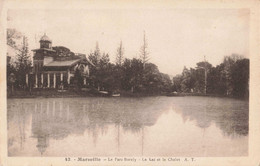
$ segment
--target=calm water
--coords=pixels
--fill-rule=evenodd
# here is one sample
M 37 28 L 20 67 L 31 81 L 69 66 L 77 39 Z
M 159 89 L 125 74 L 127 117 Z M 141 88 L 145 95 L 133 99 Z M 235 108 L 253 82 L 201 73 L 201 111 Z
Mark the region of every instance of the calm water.
M 234 99 L 203 97 L 150 97 L 146 98 L 58 98 L 16 99 L 8 99 L 8 156 L 58 156 L 62 157 L 69 156 L 75 157 L 86 156 L 192 156 L 196 157 L 205 156 L 246 156 L 248 153 L 248 102 Z

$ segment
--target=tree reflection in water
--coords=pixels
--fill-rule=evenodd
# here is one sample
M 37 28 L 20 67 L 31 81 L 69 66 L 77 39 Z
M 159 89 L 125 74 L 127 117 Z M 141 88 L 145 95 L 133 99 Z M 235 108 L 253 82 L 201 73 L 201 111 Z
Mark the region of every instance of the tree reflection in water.
M 249 106 L 247 101 L 231 99 L 225 100 L 227 99 L 213 98 L 203 98 L 206 100 L 200 100 L 204 97 L 193 97 L 193 102 L 189 102 L 189 104 L 186 104 L 177 100 L 173 102 L 173 105 L 179 107 L 175 111 L 179 113 L 182 117 L 184 121 L 188 120 L 195 120 L 198 127 L 206 129 L 210 126 L 213 121 L 222 131 L 224 135 L 232 137 L 237 137 L 241 135 L 244 136 L 248 135 L 249 117 Z M 187 100 L 189 100 L 188 98 L 187 96 Z
M 120 128 L 127 132 L 139 133 L 143 128 L 145 126 L 152 126 L 165 108 L 164 106 L 159 109 L 154 105 L 159 104 L 160 100 L 156 100 L 128 99 L 129 100 L 122 99 L 121 101 L 115 100 L 112 102 L 107 98 L 98 98 L 100 99 L 91 98 L 88 100 L 82 100 L 76 103 L 65 99 L 64 100 L 60 99 L 60 100 L 55 99 L 51 100 L 38 100 L 37 102 L 24 104 L 26 107 L 27 113 L 19 114 L 16 116 L 20 119 L 32 113 L 32 124 L 31 128 L 32 132 L 32 137 L 37 139 L 37 148 L 42 155 L 49 146 L 49 139 L 54 139 L 58 140 L 63 139 L 71 134 L 76 134 L 83 135 L 86 130 L 90 134 L 94 137 L 93 142 L 95 145 L 100 134 L 106 134 L 108 129 L 108 124 L 116 124 L 118 131 L 116 138 L 117 143 L 118 141 L 118 152 L 120 148 Z M 15 116 L 15 111 L 10 111 L 8 116 Z M 20 121 L 18 125 L 20 128 L 24 126 Z M 120 104 L 116 102 L 124 102 Z
M 140 98 L 96 98 L 83 98 L 71 99 L 67 98 L 61 99 L 40 99 L 14 100 L 8 103 L 8 130 L 13 130 L 8 135 L 8 145 L 10 150 L 14 144 L 15 136 L 12 135 L 16 130 L 19 131 L 21 149 L 26 137 L 25 126 L 29 124 L 31 119 L 31 137 L 37 140 L 36 147 L 42 156 L 50 145 L 50 140 L 62 140 L 70 135 L 83 135 L 87 133 L 93 137 L 93 144 L 96 145 L 98 140 L 102 135 L 106 135 L 109 129 L 109 125 L 114 125 L 117 131 L 114 136 L 118 152 L 120 152 L 120 148 L 122 144 L 120 133 L 125 132 L 136 133 L 140 135 L 140 139 L 141 153 L 143 156 L 145 148 L 145 138 L 146 128 L 154 125 L 162 113 L 169 111 L 171 107 L 176 112 L 182 116 L 184 124 L 187 120 L 194 121 L 198 127 L 204 129 L 208 128 L 214 122 L 217 127 L 221 129 L 224 134 L 228 136 L 234 137 L 248 134 L 248 104 L 243 101 L 236 100 L 229 102 L 220 101 L 226 99 L 212 98 L 208 98 L 202 99 L 198 97 L 188 97 L 172 98 L 162 97 Z

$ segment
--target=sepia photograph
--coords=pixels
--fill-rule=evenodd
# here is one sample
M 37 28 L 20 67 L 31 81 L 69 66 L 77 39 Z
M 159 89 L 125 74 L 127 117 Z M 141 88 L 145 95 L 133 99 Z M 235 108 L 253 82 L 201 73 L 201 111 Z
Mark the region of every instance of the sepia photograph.
M 49 157 L 60 158 L 66 162 L 74 161 L 83 162 L 109 161 L 114 162 L 142 162 L 163 161 L 165 156 L 168 162 L 194 161 L 204 157 L 250 157 L 250 119 L 249 108 L 251 88 L 250 83 L 251 77 L 250 24 L 250 8 L 132 8 L 46 8 L 29 8 L 7 8 L 6 13 L 5 37 L 6 44 L 5 64 L 6 87 L 5 91 L 6 109 L 5 121 L 6 125 L 6 156 L 10 159 L 29 157 L 44 159 Z

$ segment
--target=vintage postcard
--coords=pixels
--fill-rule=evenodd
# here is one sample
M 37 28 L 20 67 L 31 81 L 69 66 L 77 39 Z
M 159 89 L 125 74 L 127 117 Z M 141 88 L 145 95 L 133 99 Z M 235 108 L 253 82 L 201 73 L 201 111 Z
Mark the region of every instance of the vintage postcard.
M 259 78 L 260 60 L 259 19 L 260 1 L 165 1 L 157 2 L 149 0 L 145 1 L 28 1 L 24 0 L 18 1 L 0 1 L 1 21 L 1 83 L 1 113 L 0 166 L 23 166 L 118 165 L 236 165 L 260 166 L 260 131 Z

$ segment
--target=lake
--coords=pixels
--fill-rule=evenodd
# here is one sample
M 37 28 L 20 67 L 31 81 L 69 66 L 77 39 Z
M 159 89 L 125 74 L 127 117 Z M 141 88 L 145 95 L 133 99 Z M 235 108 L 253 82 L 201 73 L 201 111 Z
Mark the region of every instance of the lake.
M 109 156 L 173 156 L 202 157 L 207 156 L 211 157 L 238 156 L 248 156 L 248 118 L 249 106 L 248 101 L 226 98 L 185 96 L 187 97 L 160 97 L 127 98 L 123 97 L 106 98 L 98 97 L 76 98 L 44 98 L 22 99 L 7 99 L 8 143 L 8 156 L 34 156 L 65 157 L 98 156 L 102 157 Z

